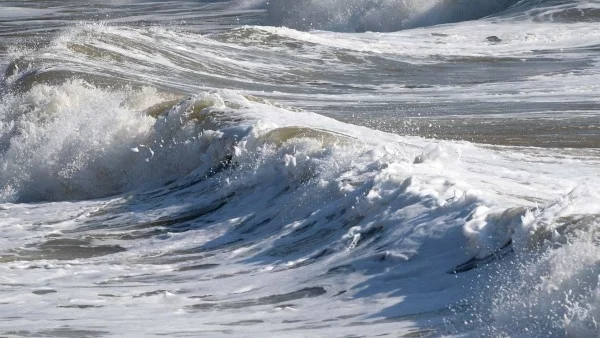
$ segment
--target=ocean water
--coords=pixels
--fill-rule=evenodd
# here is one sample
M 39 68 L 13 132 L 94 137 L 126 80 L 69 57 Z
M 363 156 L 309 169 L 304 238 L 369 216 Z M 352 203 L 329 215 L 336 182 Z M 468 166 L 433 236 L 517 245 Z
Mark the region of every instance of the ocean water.
M 53 1 L 1 1 L 0 6 L 0 337 L 266 337 L 599 337 L 600 326 L 600 0 L 427 0 Z

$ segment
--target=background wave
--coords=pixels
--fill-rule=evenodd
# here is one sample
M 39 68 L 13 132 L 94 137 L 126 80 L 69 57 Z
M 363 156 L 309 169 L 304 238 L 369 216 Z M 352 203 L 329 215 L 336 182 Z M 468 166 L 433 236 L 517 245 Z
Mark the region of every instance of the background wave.
M 500 12 L 515 4 L 519 0 L 486 0 L 482 1 L 458 0 L 388 0 L 384 1 L 376 0 L 329 0 L 325 1 L 313 0 L 291 0 L 287 1 L 271 1 L 265 6 L 268 10 L 268 24 L 303 30 L 324 30 L 348 32 L 373 31 L 381 32 L 392 31 L 477 19 Z

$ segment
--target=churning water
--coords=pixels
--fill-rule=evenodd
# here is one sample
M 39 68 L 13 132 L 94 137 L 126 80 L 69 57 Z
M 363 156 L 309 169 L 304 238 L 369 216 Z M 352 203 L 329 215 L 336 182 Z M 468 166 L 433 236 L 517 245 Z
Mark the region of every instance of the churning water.
M 0 337 L 235 336 L 387 336 L 597 337 L 600 327 L 600 2 L 591 0 L 443 0 L 51 1 L 0 1 Z

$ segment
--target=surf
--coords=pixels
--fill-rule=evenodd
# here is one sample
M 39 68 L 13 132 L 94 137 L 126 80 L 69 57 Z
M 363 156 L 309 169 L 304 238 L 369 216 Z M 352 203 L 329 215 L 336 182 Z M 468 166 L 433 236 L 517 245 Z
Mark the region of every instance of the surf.
M 12 9 L 14 35 L 1 43 L 0 132 L 0 258 L 4 298 L 14 315 L 3 322 L 2 335 L 58 336 L 215 335 L 427 335 L 472 336 L 594 335 L 598 321 L 598 231 L 600 189 L 597 120 L 597 57 L 593 54 L 600 39 L 591 4 L 578 1 L 534 1 L 487 3 L 464 12 L 467 2 L 359 1 L 248 3 L 169 2 L 146 4 L 76 4 L 39 13 L 40 20 L 21 20 L 39 15 L 34 11 Z M 90 21 L 77 20 L 34 38 L 26 33 L 42 24 L 51 27 L 74 11 Z M 299 29 L 266 26 L 286 19 Z M 584 9 L 582 21 L 575 19 L 574 8 Z

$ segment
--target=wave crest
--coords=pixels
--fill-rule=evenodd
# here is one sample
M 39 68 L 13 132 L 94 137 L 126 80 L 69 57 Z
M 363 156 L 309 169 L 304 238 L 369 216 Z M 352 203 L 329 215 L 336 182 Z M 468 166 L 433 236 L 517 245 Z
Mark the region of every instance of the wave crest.
M 167 94 L 163 94 L 152 88 L 114 90 L 99 88 L 81 80 L 72 80 L 57 86 L 38 84 L 23 94 L 9 95 L 0 102 L 0 194 L 0 201 L 72 200 L 102 197 L 150 186 L 181 177 L 195 170 L 208 170 L 225 157 L 236 136 L 229 134 L 229 117 L 214 118 L 213 109 L 226 109 L 225 104 L 218 94 L 202 93 L 182 101 L 177 100 L 165 101 Z

